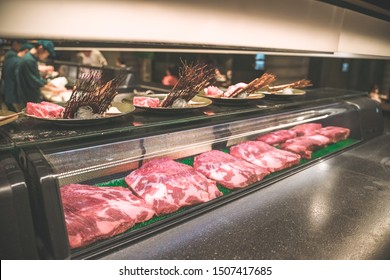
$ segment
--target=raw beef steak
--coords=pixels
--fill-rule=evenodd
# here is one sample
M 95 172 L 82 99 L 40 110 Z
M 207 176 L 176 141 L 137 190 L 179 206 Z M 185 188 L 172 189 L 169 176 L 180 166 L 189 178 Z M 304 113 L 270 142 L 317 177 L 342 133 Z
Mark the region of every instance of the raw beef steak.
M 165 157 L 152 160 L 143 164 L 140 168 L 133 171 L 125 178 L 126 183 L 138 196 L 144 198 L 146 202 L 152 205 L 157 215 L 172 213 L 181 207 L 206 202 L 222 195 L 216 186 L 216 182 L 208 179 L 203 175 L 195 171 L 195 169 L 188 165 L 176 162 L 171 159 Z
M 196 156 L 194 160 L 194 166 L 195 170 L 216 181 L 227 188 L 231 189 L 238 188 L 242 188 L 258 181 L 262 180 L 265 176 L 269 174 L 267 170 L 223 152 L 216 150 L 212 150 L 210 151 Z
M 98 240 L 105 239 L 121 233 L 132 227 L 135 223 L 139 223 L 150 219 L 154 215 L 154 211 L 143 199 L 139 198 L 132 194 L 131 190 L 121 187 L 100 187 L 77 184 L 69 184 L 60 188 L 69 242 L 71 249 L 82 247 L 92 243 Z
M 266 143 L 270 145 L 276 145 L 284 142 L 289 139 L 296 137 L 296 132 L 293 130 L 277 130 L 279 131 L 275 131 L 265 134 L 261 135 L 255 139 L 258 141 L 261 141 Z
M 53 103 L 42 101 L 44 102 L 38 103 L 36 103 L 28 102 L 26 106 L 26 114 L 31 115 L 38 117 L 45 118 L 61 118 L 64 110 L 64 107 L 61 106 Z
M 334 143 L 347 139 L 350 133 L 350 130 L 347 128 L 332 126 L 326 126 L 328 127 L 321 128 L 318 132 L 319 134 L 329 138 L 330 142 L 330 143 Z
M 318 123 L 305 123 L 296 126 L 290 129 L 291 130 L 295 132 L 296 132 L 296 136 L 313 135 L 318 134 L 318 129 L 319 131 L 322 127 L 322 125 Z
M 293 152 L 298 154 L 302 157 L 308 159 L 310 159 L 313 151 L 317 149 L 321 148 L 325 146 L 329 143 L 329 138 L 326 137 L 321 135 L 312 135 L 308 136 L 303 136 L 288 140 L 285 143 L 281 144 L 281 148 L 285 150 Z
M 150 108 L 158 107 L 160 102 L 159 98 L 146 97 L 140 96 L 135 96 L 133 99 L 133 105 L 145 107 L 152 107 Z
M 230 148 L 230 154 L 236 157 L 241 158 L 245 160 L 263 168 L 270 172 L 278 171 L 292 166 L 300 162 L 300 156 L 296 154 L 286 151 L 278 149 L 272 146 L 260 141 L 247 141 L 240 144 L 234 146 Z

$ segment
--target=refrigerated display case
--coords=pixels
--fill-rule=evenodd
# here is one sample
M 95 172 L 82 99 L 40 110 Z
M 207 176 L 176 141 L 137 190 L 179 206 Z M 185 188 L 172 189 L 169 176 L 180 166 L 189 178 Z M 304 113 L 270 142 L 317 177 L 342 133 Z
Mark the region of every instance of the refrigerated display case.
M 38 259 L 38 251 L 32 217 L 27 185 L 22 171 L 16 159 L 10 150 L 6 151 L 0 151 L 0 222 L 1 226 L 0 233 L 0 259 Z M 5 150 L 5 145 L 1 147 Z
M 21 164 L 25 172 L 32 204 L 32 212 L 39 248 L 39 257 L 44 259 L 125 258 L 335 258 L 332 254 L 319 254 L 324 250 L 328 250 L 331 243 L 323 245 L 325 241 L 309 241 L 314 250 L 306 254 L 302 243 L 294 248 L 303 252 L 298 256 L 294 257 L 292 245 L 299 239 L 297 225 L 307 228 L 315 233 L 317 229 L 310 227 L 320 213 L 308 224 L 305 217 L 299 217 L 295 208 L 304 201 L 304 193 L 321 196 L 325 190 L 318 189 L 327 179 L 332 180 L 324 189 L 333 195 L 330 185 L 341 194 L 334 202 L 335 211 L 345 211 L 350 206 L 342 204 L 350 199 L 340 190 L 343 174 L 337 166 L 343 162 L 349 164 L 348 156 L 376 141 L 382 144 L 382 151 L 386 151 L 387 134 L 383 134 L 383 119 L 380 106 L 361 92 L 325 88 L 309 90 L 306 95 L 285 100 L 265 99 L 258 103 L 235 106 L 213 105 L 184 115 L 170 114 L 156 115 L 146 111 L 139 110 L 119 120 L 96 126 L 65 126 L 24 118 L 3 128 L 3 133 L 12 140 L 19 151 Z M 61 192 L 62 187 L 74 184 L 82 184 L 99 187 L 117 186 L 129 189 L 124 177 L 153 159 L 166 157 L 193 167 L 195 156 L 211 150 L 217 150 L 228 153 L 231 147 L 270 132 L 289 128 L 306 123 L 317 123 L 323 126 L 335 126 L 348 128 L 350 133 L 348 138 L 314 151 L 310 159 L 300 159 L 299 163 L 268 175 L 262 179 L 243 188 L 231 190 L 217 183 L 221 195 L 209 201 L 179 208 L 172 213 L 153 216 L 150 220 L 137 223 L 120 233 L 96 239 L 89 244 L 71 249 Z M 365 183 L 356 179 L 370 168 L 363 158 L 358 159 L 365 167 L 354 166 L 345 172 L 354 183 Z M 315 205 L 318 209 L 299 209 L 307 215 L 314 215 L 321 210 L 321 203 L 332 203 L 329 199 Z M 336 233 L 343 234 L 346 229 L 334 222 L 339 218 L 336 214 L 330 224 Z M 282 206 L 277 212 L 269 213 L 264 217 L 263 207 L 267 204 L 271 207 Z M 286 234 L 291 230 L 290 235 L 294 240 L 283 248 L 278 248 L 278 242 L 285 243 Z M 244 233 L 255 230 L 268 229 L 268 233 L 249 237 Z M 234 234 L 243 234 L 245 251 L 237 250 L 240 239 Z M 218 241 L 212 246 L 208 243 L 215 239 L 217 231 L 227 242 Z M 384 210 L 388 209 L 383 198 L 374 197 Z M 385 186 L 389 181 L 384 172 L 378 180 Z M 371 209 L 367 211 L 368 220 L 379 214 Z M 368 199 L 358 204 L 363 210 L 370 203 Z M 298 194 L 303 194 L 296 202 L 288 202 Z M 370 254 L 367 258 L 384 257 L 379 254 Z M 261 250 L 266 239 L 268 243 L 266 252 Z M 167 243 L 156 244 L 161 236 Z M 389 219 L 384 213 L 376 219 Z M 388 240 L 384 239 L 382 248 L 389 245 Z M 149 240 L 158 250 L 154 251 L 149 245 Z M 182 251 L 179 246 L 188 246 L 189 250 Z M 175 232 L 186 234 L 180 239 Z M 291 229 L 283 227 L 293 222 Z M 287 216 L 286 224 L 280 220 Z M 249 227 L 246 219 L 253 221 Z M 205 249 L 205 244 L 209 244 L 210 250 Z M 382 235 L 389 229 L 385 226 Z M 236 237 L 230 236 L 229 230 Z M 245 220 L 242 215 L 247 212 Z M 222 229 L 228 230 L 221 234 Z

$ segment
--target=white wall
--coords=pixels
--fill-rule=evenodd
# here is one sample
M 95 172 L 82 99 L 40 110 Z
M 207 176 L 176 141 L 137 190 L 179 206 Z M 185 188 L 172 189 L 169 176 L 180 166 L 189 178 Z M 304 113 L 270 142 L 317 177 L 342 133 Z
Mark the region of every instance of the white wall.
M 296 0 L 292 1 L 278 0 L 241 0 L 237 1 L 183 0 L 120 1 L 116 0 L 106 1 L 70 0 L 66 1 L 52 0 L 0 0 L 0 37 L 48 38 L 57 39 L 133 42 L 160 42 L 194 44 L 202 44 L 261 48 L 293 51 L 302 50 L 309 52 L 349 53 L 390 57 L 390 36 L 387 36 L 390 29 L 390 23 L 352 12 L 322 2 L 311 0 Z
M 362 15 L 354 11 L 346 10 L 344 17 L 343 24 L 340 35 L 340 39 L 338 48 L 338 52 L 374 55 L 390 56 L 390 22 L 386 22 L 378 19 Z

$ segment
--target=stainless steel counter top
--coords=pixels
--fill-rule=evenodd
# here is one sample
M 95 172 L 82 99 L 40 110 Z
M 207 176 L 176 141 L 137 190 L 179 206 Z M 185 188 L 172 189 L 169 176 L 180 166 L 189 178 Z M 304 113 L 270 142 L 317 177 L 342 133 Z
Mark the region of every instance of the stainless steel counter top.
M 278 182 L 181 224 L 177 225 L 108 255 L 102 259 L 390 259 L 390 133 L 386 134 L 321 162 Z

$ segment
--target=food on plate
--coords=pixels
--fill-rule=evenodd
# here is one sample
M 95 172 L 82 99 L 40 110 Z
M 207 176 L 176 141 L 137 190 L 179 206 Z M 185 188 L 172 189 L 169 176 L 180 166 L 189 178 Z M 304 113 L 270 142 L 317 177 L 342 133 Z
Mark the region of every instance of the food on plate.
M 187 102 L 187 101 L 181 98 L 179 98 L 175 100 L 171 106 L 173 108 L 183 108 L 190 107 L 191 101 L 191 100 Z
M 322 128 L 322 124 L 316 123 L 305 123 L 293 127 L 289 130 L 291 130 L 295 132 L 297 136 L 312 135 L 318 134 L 318 131 Z
M 350 134 L 350 129 L 341 127 L 331 126 L 321 128 L 318 132 L 318 134 L 322 135 L 328 138 L 329 138 L 330 143 L 335 143 L 344 140 L 348 138 Z
M 94 112 L 93 108 L 89 106 L 82 106 L 78 108 L 74 115 L 73 119 L 95 119 L 103 117 L 103 115 L 95 113 Z
M 242 82 L 229 86 L 225 92 L 221 93 L 216 90 L 215 87 L 211 86 L 204 88 L 205 95 L 207 96 L 219 98 L 246 98 L 250 95 L 254 93 L 258 90 L 267 86 L 276 80 L 276 76 L 272 74 L 268 73 L 264 73 L 264 74 L 248 83 L 249 84 Z
M 136 224 L 149 220 L 155 214 L 152 208 L 142 199 L 134 195 L 129 189 L 121 187 L 100 187 L 78 184 L 71 184 L 60 187 L 60 189 L 69 243 L 71 249 L 83 247 L 99 240 L 108 238 L 124 232 Z
M 194 169 L 207 177 L 216 181 L 227 188 L 231 189 L 242 188 L 261 180 L 270 173 L 267 170 L 226 153 L 216 150 L 211 150 L 195 157 L 194 162 Z
M 266 88 L 263 89 L 271 93 L 278 93 L 281 91 L 282 94 L 290 95 L 293 94 L 293 89 L 304 88 L 311 86 L 312 86 L 312 84 L 310 80 L 304 79 L 303 79 L 290 83 L 281 85 L 277 85 L 273 86 L 269 85 L 268 84 Z
M 224 93 L 222 90 L 215 86 L 210 86 L 204 89 L 204 91 L 206 96 L 217 97 L 222 97 Z
M 172 109 L 180 109 L 189 110 L 196 109 L 198 108 L 207 106 L 211 104 L 211 100 L 204 98 L 195 96 L 192 100 L 188 101 L 185 100 L 181 98 L 175 99 L 171 106 L 167 107 L 161 107 L 161 102 L 162 102 L 159 98 L 153 97 L 134 97 L 133 101 L 133 105 L 137 107 L 138 108 L 144 109 L 148 108 L 157 109 L 157 111 L 161 110 L 161 112 Z
M 112 104 L 113 99 L 117 93 L 117 90 L 124 78 L 123 73 L 111 80 L 105 83 L 101 81 L 101 75 L 99 71 L 92 71 L 78 80 L 65 107 L 48 102 L 34 103 L 27 104 L 26 113 L 28 115 L 42 118 L 53 119 L 94 119 L 106 117 L 106 113 L 110 114 L 114 114 L 115 108 L 108 112 L 108 111 Z M 117 107 L 115 111 L 119 111 Z
M 230 154 L 236 157 L 241 158 L 265 169 L 269 172 L 273 172 L 288 168 L 299 163 L 301 157 L 294 153 L 278 149 L 272 146 L 260 141 L 247 141 L 240 144 L 230 147 Z
M 282 91 L 283 94 L 289 95 L 293 94 L 293 89 L 291 88 L 284 88 Z
M 133 102 L 134 105 L 141 108 L 154 108 L 163 109 L 156 111 L 164 112 L 166 108 L 186 108 L 190 109 L 207 106 L 212 102 L 210 100 L 203 98 L 203 101 L 199 100 L 194 100 L 196 95 L 200 90 L 209 85 L 214 78 L 214 69 L 204 64 L 200 64 L 188 65 L 183 62 L 183 66 L 180 70 L 180 78 L 173 88 L 164 97 L 161 101 L 155 96 L 138 96 L 134 97 Z
M 330 143 L 330 139 L 322 135 L 316 134 L 318 135 L 306 135 L 287 140 L 286 142 L 280 145 L 281 149 L 292 152 L 298 154 L 303 158 L 310 159 L 313 151 L 324 147 L 328 144 Z
M 114 98 L 117 94 L 117 91 L 119 87 L 123 82 L 126 77 L 126 73 L 121 73 L 111 80 L 107 82 L 104 82 L 101 77 L 101 71 L 90 71 L 89 73 L 85 74 L 80 78 L 77 81 L 69 100 L 66 105 L 63 115 L 63 119 L 73 119 L 81 116 L 79 115 L 96 118 L 96 115 L 103 117 L 103 115 L 109 108 Z M 92 114 L 84 114 L 84 112 L 92 110 Z M 78 111 L 84 106 L 81 113 Z
M 65 108 L 57 104 L 52 103 L 44 101 L 40 103 L 36 103 L 28 102 L 26 108 L 25 113 L 30 116 L 41 118 L 50 119 L 63 119 L 63 115 Z M 94 113 L 94 110 L 89 106 L 82 106 L 77 109 L 74 115 L 73 119 L 79 120 L 84 119 L 95 119 L 104 117 L 110 115 L 114 115 L 123 113 L 116 107 L 110 107 L 104 114 L 100 114 Z
M 44 102 L 38 103 L 28 102 L 26 106 L 26 114 L 31 115 L 38 117 L 45 118 L 62 118 L 62 116 L 64 109 L 62 106 L 48 102 L 42 101 Z
M 133 99 L 133 105 L 138 106 L 154 108 L 159 106 L 160 100 L 159 98 L 155 98 L 142 96 L 135 96 Z
M 176 162 L 169 158 L 164 157 L 151 160 L 145 163 L 139 168 L 131 172 L 125 179 L 126 182 L 136 195 L 144 199 L 148 204 L 152 205 L 157 215 L 161 215 L 174 212 L 182 207 L 201 203 L 214 199 L 223 194 L 217 189 L 216 182 L 207 178 L 188 165 Z
M 276 76 L 273 74 L 268 73 L 264 73 L 259 77 L 253 80 L 245 86 L 243 87 L 239 87 L 236 89 L 230 92 L 225 96 L 230 97 L 239 97 L 243 98 L 247 96 L 247 95 L 267 86 L 274 82 L 276 80 Z
M 284 142 L 289 139 L 296 137 L 296 132 L 293 130 L 279 130 L 261 135 L 255 139 L 258 141 L 261 141 L 266 143 L 270 145 L 276 145 Z
M 104 113 L 107 115 L 114 115 L 123 113 L 116 107 L 112 106 Z
M 226 92 L 224 93 L 223 94 L 224 97 L 229 97 L 233 95 L 234 93 L 235 92 L 246 87 L 247 85 L 246 83 L 240 82 L 234 85 L 229 86 Z
M 181 108 L 186 107 L 190 107 L 189 102 L 199 91 L 210 85 L 213 80 L 215 76 L 215 70 L 207 65 L 203 64 L 198 64 L 190 65 L 183 62 L 183 65 L 180 70 L 180 77 L 178 81 L 168 94 L 162 101 L 159 106 L 165 108 L 171 107 L 175 108 L 176 107 Z M 175 101 L 179 99 L 176 103 Z

